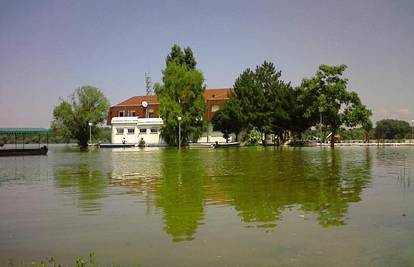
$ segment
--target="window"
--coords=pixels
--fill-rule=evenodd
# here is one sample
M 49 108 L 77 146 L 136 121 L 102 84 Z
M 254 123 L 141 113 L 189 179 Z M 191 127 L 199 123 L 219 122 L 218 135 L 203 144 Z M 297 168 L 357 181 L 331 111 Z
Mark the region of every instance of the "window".
M 221 108 L 217 105 L 212 105 L 211 108 L 211 112 L 215 112 L 219 110 Z
M 118 116 L 120 117 L 124 117 L 124 111 L 119 111 Z
M 135 117 L 135 113 L 136 114 L 134 110 L 128 110 L 128 114 L 127 112 L 128 116 L 129 117 Z
M 147 114 L 148 118 L 153 118 L 154 116 L 154 110 L 153 109 L 149 109 Z
M 135 133 L 135 129 L 133 128 L 128 128 L 128 134 L 134 134 Z
M 141 128 L 140 130 L 140 134 L 146 134 L 147 133 L 147 129 L 145 128 Z
M 124 133 L 124 129 L 122 128 L 116 128 L 117 134 L 119 135 Z
M 151 134 L 157 134 L 158 133 L 158 129 L 156 128 L 151 128 Z

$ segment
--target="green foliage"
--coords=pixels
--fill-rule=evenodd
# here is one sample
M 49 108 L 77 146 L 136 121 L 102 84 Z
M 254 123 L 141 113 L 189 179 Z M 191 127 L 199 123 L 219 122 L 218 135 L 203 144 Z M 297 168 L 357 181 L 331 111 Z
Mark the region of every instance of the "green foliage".
M 381 120 L 376 123 L 375 136 L 378 139 L 402 139 L 410 135 L 412 130 L 410 125 L 408 122 L 400 120 L 388 119 L 383 119 L 385 120 Z
M 171 49 L 171 53 L 167 56 L 166 61 L 166 65 L 168 66 L 169 64 L 174 62 L 175 64 L 184 66 L 185 65 L 188 70 L 195 70 L 196 68 L 196 61 L 193 55 L 193 53 L 190 47 L 188 47 L 184 49 L 182 49 L 179 45 L 175 44 Z
M 228 138 L 231 133 L 235 133 L 236 137 L 236 142 L 237 140 L 238 134 L 242 131 L 243 127 L 243 115 L 241 107 L 237 102 L 237 100 L 235 97 L 231 97 L 225 104 L 222 109 L 218 110 L 214 115 L 212 119 L 213 129 L 215 131 L 219 131 L 223 132 L 225 138 Z
M 265 62 L 261 65 L 256 67 L 254 71 L 247 69 L 237 78 L 234 85 L 234 89 L 230 96 L 230 100 L 225 104 L 222 110 L 218 111 L 212 121 L 215 130 L 221 130 L 224 134 L 228 134 L 232 132 L 237 134 L 243 130 L 249 131 L 255 127 L 259 132 L 266 134 L 275 133 L 281 136 L 291 128 L 290 121 L 290 112 L 293 102 L 293 90 L 289 83 L 286 83 L 280 79 L 282 73 L 277 70 L 273 63 Z
M 314 118 L 316 113 L 321 113 L 323 118 L 323 122 L 333 134 L 332 135 L 331 146 L 334 146 L 333 139 L 339 128 L 343 125 L 350 127 L 354 127 L 360 125 L 367 129 L 371 124 L 369 117 L 373 114 L 362 103 L 356 92 L 347 92 L 347 79 L 342 78 L 342 74 L 346 69 L 346 65 L 333 66 L 321 65 L 315 75 L 310 79 L 304 79 L 301 85 L 303 92 L 310 100 L 310 104 L 307 108 L 304 114 L 305 118 Z
M 94 87 L 88 86 L 83 86 L 75 91 L 69 100 L 61 100 L 60 104 L 54 108 L 53 113 L 54 119 L 52 123 L 52 127 L 55 132 L 67 139 L 76 139 L 78 143 L 81 147 L 86 147 L 89 137 L 89 127 L 88 123 L 91 122 L 96 126 L 92 128 L 92 134 L 95 135 L 99 132 L 97 125 L 105 120 L 108 113 L 109 106 L 109 102 L 100 90 Z
M 201 135 L 205 129 L 204 118 L 206 104 L 203 95 L 205 89 L 203 73 L 195 69 L 195 60 L 192 55 L 191 49 L 187 48 L 183 52 L 179 46 L 175 45 L 172 49 L 166 60 L 167 64 L 166 68 L 163 72 L 163 84 L 156 84 L 156 93 L 159 99 L 160 105 L 160 115 L 164 122 L 164 124 L 161 129 L 161 135 L 166 142 L 170 145 L 178 145 L 178 117 L 182 117 L 181 124 L 181 143 L 185 144 L 192 140 L 197 140 Z
M 245 135 L 244 140 L 244 145 L 249 146 L 255 146 L 259 144 L 262 139 L 262 135 L 258 130 L 254 129 L 252 129 Z

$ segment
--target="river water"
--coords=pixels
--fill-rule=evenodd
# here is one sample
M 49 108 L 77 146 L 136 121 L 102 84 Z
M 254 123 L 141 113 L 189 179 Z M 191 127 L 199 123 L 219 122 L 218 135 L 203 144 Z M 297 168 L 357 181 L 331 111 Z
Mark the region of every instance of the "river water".
M 87 256 L 91 252 L 95 253 L 98 265 L 149 266 L 414 266 L 414 147 L 382 147 L 294 148 L 271 148 L 185 149 L 181 150 L 161 148 L 131 149 L 95 149 L 84 153 L 71 147 L 51 146 L 48 156 L 39 156 L 0 158 L 0 266 L 12 257 L 15 262 L 37 260 L 51 255 L 64 264 L 73 263 L 77 256 Z

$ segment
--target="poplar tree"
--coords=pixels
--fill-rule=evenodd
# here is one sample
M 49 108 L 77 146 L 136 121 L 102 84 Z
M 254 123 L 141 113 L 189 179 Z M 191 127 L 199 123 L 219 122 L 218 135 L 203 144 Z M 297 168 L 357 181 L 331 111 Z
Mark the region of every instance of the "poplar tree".
M 196 141 L 202 134 L 205 128 L 205 117 L 204 119 L 206 105 L 203 94 L 205 90 L 204 78 L 202 72 L 196 69 L 196 61 L 193 55 L 191 48 L 188 47 L 183 50 L 180 46 L 174 45 L 171 50 L 166 59 L 166 67 L 162 72 L 163 75 L 162 84 L 156 84 L 156 93 L 159 99 L 160 107 L 160 115 L 164 122 L 164 124 L 161 129 L 161 135 L 166 142 L 170 145 L 179 145 L 178 135 L 179 125 L 178 117 L 181 117 L 181 144 L 185 145 L 190 141 Z

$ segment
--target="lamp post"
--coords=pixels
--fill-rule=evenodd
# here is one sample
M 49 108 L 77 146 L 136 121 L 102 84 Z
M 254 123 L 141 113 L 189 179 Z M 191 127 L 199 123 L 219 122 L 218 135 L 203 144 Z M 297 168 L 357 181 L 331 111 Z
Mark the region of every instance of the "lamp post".
M 90 133 L 89 144 L 92 144 L 91 139 L 91 128 L 93 124 L 94 123 L 90 122 L 88 123 L 89 127 L 90 132 L 89 130 Z
M 410 144 L 414 138 L 414 131 L 413 133 L 414 127 L 414 119 L 413 118 L 412 123 L 411 127 L 412 125 L 411 130 L 411 137 Z
M 177 117 L 179 129 L 179 137 L 178 144 L 180 150 L 181 147 L 181 123 L 182 117 L 180 116 Z

